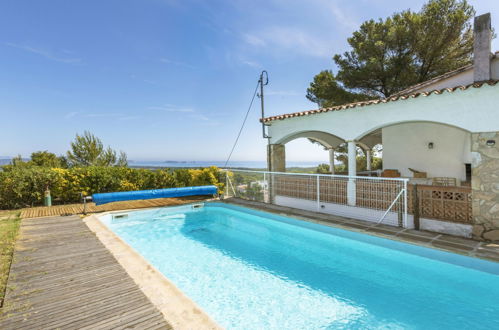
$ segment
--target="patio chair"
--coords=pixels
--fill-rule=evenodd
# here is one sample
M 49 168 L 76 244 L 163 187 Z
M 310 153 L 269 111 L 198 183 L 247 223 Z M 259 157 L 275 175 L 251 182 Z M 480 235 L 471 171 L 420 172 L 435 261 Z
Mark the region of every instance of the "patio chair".
M 455 186 L 457 185 L 456 178 L 450 177 L 434 177 L 432 180 L 432 184 L 436 186 Z

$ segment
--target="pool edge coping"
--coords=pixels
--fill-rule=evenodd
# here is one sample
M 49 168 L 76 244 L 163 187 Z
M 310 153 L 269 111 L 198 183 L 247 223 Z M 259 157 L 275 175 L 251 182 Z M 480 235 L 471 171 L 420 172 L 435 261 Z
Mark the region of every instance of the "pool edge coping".
M 427 242 L 421 241 L 415 241 L 393 234 L 386 234 L 365 229 L 367 228 L 373 228 L 377 225 L 365 221 L 327 214 L 319 213 L 315 214 L 314 212 L 298 209 L 295 210 L 299 211 L 310 212 L 310 215 L 306 215 L 293 213 L 293 208 L 284 206 L 272 205 L 278 208 L 284 208 L 281 210 L 273 209 L 269 207 L 264 207 L 268 204 L 260 205 L 254 205 L 251 203 L 260 203 L 252 201 L 248 203 L 227 199 L 216 201 L 209 201 L 206 203 L 225 203 L 231 205 L 246 207 L 258 211 L 271 213 L 280 216 L 290 217 L 294 219 L 349 231 L 403 243 L 445 252 L 486 261 L 499 264 L 499 260 L 483 255 L 477 255 L 477 249 L 482 242 L 477 242 L 475 249 L 468 251 L 462 251 L 442 246 L 435 246 L 432 243 L 440 239 L 434 238 Z M 361 228 L 357 228 L 354 224 L 350 225 L 348 220 L 366 222 Z M 321 218 L 327 216 L 333 217 L 344 220 L 336 222 L 325 220 Z M 433 233 L 437 236 L 441 236 L 442 234 Z
M 191 299 L 178 288 L 165 276 L 129 245 L 100 221 L 99 217 L 109 214 L 125 212 L 123 211 L 108 211 L 97 215 L 93 214 L 82 219 L 87 226 L 110 252 L 127 273 L 156 308 L 160 311 L 167 322 L 175 329 L 223 329 L 202 309 Z

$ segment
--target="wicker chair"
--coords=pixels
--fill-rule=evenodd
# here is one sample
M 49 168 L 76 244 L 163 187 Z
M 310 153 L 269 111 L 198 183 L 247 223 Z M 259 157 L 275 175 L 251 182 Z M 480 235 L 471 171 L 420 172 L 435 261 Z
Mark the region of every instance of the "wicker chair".
M 432 184 L 436 186 L 455 186 L 457 185 L 456 178 L 448 177 L 434 177 L 432 180 Z

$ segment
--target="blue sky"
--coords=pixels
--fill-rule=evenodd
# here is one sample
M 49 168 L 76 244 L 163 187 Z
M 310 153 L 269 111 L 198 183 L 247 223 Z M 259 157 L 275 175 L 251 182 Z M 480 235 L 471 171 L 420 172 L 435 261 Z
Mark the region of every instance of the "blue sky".
M 267 89 L 266 107 L 268 115 L 316 108 L 305 97 L 306 88 L 315 74 L 324 69 L 334 69 L 331 55 L 347 50 L 346 38 L 366 19 L 389 16 L 392 12 L 410 8 L 418 10 L 425 1 L 353 0 L 264 0 L 201 1 L 191 0 L 57 0 L 35 1 L 16 0 L 0 2 L 0 156 L 28 155 L 34 150 L 48 150 L 60 154 L 64 153 L 77 132 L 89 130 L 115 149 L 124 150 L 133 160 L 222 160 L 227 157 L 244 115 L 261 69 L 269 71 L 270 82 Z M 258 121 L 259 109 L 255 104 L 234 156 L 233 160 L 265 160 L 265 142 L 262 138 Z M 296 140 L 287 145 L 287 159 L 295 161 L 327 161 L 327 153 L 304 140 Z M 478 13 L 491 12 L 494 26 L 499 20 L 499 2 L 492 0 L 471 1 Z M 493 50 L 499 50 L 497 38 L 493 43 Z

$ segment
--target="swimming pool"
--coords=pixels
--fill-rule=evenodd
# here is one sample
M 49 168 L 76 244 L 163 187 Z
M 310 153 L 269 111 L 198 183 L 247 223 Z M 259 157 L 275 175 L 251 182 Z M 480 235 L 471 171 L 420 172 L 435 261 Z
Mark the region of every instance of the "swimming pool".
M 100 220 L 152 264 L 223 327 L 230 329 L 380 329 L 499 329 L 499 264 L 312 223 L 223 203 L 207 203 L 199 207 L 185 206 L 130 212 L 127 217 L 102 216 Z

